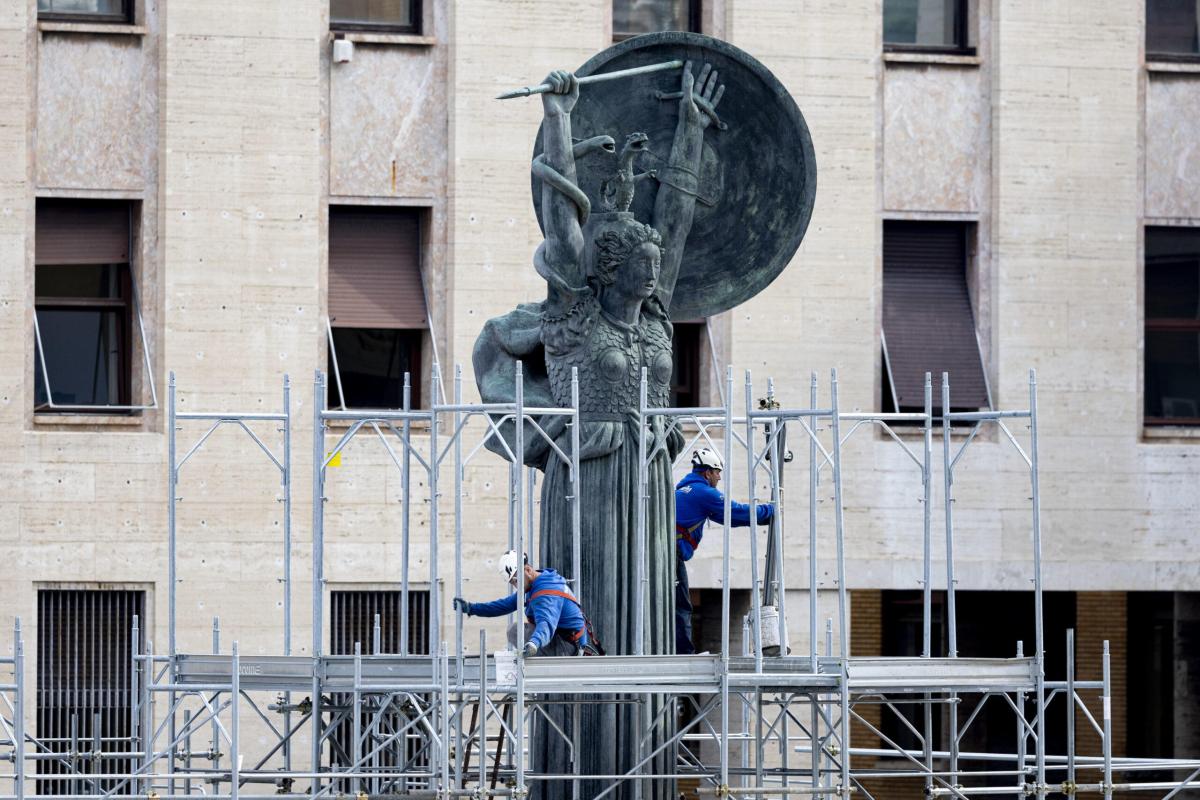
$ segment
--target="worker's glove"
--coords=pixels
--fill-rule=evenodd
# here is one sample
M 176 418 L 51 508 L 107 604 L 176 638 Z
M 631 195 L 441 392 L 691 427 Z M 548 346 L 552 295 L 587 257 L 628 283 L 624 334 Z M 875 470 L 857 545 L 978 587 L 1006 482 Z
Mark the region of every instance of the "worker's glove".
M 469 616 L 471 613 L 471 603 L 460 597 L 454 597 L 452 602 L 455 610 L 460 611 Z
M 538 651 L 538 648 L 536 644 L 532 642 L 527 642 L 524 647 L 523 652 L 524 657 L 528 658 L 536 655 Z

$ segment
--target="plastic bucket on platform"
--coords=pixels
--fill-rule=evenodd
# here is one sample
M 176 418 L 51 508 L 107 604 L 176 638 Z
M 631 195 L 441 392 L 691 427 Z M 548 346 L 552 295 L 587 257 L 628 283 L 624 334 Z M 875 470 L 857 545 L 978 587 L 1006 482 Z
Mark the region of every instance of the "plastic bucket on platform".
M 518 659 L 518 653 L 514 650 L 500 650 L 493 653 L 495 668 L 495 680 L 497 685 L 515 685 L 517 681 Z

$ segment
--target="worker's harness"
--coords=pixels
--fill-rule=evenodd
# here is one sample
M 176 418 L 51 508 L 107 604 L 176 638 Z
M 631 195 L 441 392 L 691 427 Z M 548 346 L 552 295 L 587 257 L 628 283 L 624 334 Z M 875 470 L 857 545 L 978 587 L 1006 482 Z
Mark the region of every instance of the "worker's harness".
M 542 589 L 532 594 L 529 599 L 529 603 L 541 596 L 556 596 L 570 601 L 578 607 L 584 619 L 585 627 L 572 632 L 568 638 L 574 644 L 582 649 L 585 655 L 591 655 L 586 646 L 579 645 L 586 631 L 590 646 L 601 656 L 606 655 L 605 651 L 594 631 L 590 622 L 577 599 L 570 593 L 555 589 Z M 528 604 L 526 608 L 526 616 L 532 620 L 532 613 Z
M 676 538 L 677 542 L 681 540 L 687 542 L 691 547 L 694 552 L 698 547 L 701 539 L 692 535 L 705 524 L 703 517 L 700 521 L 689 527 L 686 527 L 680 523 L 676 523 Z

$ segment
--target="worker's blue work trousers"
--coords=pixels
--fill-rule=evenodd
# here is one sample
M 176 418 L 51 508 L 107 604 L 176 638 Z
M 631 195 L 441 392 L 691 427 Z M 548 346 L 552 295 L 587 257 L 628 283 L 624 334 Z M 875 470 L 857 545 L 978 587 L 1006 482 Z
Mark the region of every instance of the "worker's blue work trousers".
M 676 564 L 675 621 L 675 642 L 677 654 L 695 654 L 695 649 L 692 638 L 692 616 L 693 608 L 691 603 L 686 562 L 677 557 Z

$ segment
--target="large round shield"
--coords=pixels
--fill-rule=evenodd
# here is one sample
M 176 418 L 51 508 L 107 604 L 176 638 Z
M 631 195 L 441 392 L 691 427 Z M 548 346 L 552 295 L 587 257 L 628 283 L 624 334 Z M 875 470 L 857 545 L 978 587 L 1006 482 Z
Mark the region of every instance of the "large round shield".
M 811 218 L 816 186 L 816 165 L 812 142 L 805 120 L 789 93 L 768 69 L 747 53 L 723 41 L 695 33 L 664 32 L 630 38 L 596 55 L 575 72 L 580 77 L 679 60 L 690 61 L 695 76 L 707 62 L 717 71 L 725 90 L 717 110 L 721 125 L 711 124 L 706 133 L 694 218 L 669 311 L 676 321 L 718 314 L 753 297 L 779 276 L 798 248 Z M 681 70 L 672 69 L 584 85 L 572 114 L 572 135 L 579 140 L 601 135 L 613 136 L 619 153 L 628 134 L 641 131 L 649 135 L 648 149 L 636 161 L 635 172 L 648 172 L 667 165 L 678 117 Z M 577 161 L 578 182 L 596 211 L 602 211 L 601 185 L 616 172 L 618 155 L 597 151 Z M 651 223 L 659 182 L 650 178 L 639 181 L 631 210 L 639 221 Z M 533 202 L 541 225 L 541 182 L 534 178 Z M 540 131 L 534 155 L 541 153 Z

